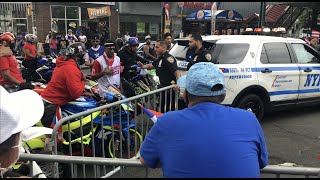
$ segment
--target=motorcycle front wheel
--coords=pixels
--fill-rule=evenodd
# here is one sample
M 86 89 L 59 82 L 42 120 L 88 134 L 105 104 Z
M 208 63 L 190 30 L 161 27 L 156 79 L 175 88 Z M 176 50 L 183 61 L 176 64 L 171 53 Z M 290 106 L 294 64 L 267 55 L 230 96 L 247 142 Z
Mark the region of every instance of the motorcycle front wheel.
M 134 158 L 140 156 L 140 148 L 142 144 L 143 139 L 139 131 L 134 129 L 135 128 L 130 128 L 129 131 L 129 145 L 128 143 L 128 139 L 126 139 L 123 135 L 122 138 L 122 142 L 121 144 L 120 141 L 120 133 L 116 133 L 114 136 L 114 140 L 111 137 L 109 140 L 108 146 L 108 150 L 110 157 L 115 158 L 129 159 Z M 122 144 L 122 149 L 120 146 Z M 129 152 L 128 150 L 129 148 Z

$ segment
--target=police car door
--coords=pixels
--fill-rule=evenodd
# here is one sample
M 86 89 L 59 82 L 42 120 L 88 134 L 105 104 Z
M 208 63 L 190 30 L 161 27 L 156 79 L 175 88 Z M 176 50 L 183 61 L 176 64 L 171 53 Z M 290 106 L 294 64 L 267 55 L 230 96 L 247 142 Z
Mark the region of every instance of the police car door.
M 304 99 L 311 98 L 320 97 L 320 88 L 319 90 L 320 84 L 320 56 L 318 52 L 317 52 L 312 48 L 306 44 L 301 42 L 302 43 L 291 43 L 291 46 L 295 55 L 300 71 L 301 75 L 300 76 L 299 95 L 298 99 Z
M 270 100 L 271 102 L 278 101 L 284 101 L 297 100 L 298 96 L 299 77 L 300 73 L 298 67 L 289 51 L 288 45 L 286 42 L 262 41 L 260 44 L 256 64 L 256 68 L 260 85 L 261 85 L 269 92 Z

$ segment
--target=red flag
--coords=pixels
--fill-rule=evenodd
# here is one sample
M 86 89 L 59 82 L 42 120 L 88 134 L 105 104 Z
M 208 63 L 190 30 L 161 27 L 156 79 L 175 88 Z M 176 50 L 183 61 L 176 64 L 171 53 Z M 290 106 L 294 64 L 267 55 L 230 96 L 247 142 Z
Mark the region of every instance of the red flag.
M 314 38 L 319 38 L 320 34 L 320 32 L 316 30 L 312 30 L 311 36 Z
M 165 18 L 166 20 L 170 20 L 169 9 L 169 4 L 165 4 L 164 9 L 165 7 Z

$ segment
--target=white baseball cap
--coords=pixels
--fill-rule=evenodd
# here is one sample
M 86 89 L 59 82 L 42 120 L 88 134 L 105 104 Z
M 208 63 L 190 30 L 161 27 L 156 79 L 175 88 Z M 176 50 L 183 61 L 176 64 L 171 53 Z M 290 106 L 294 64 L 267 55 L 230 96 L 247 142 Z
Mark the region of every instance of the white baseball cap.
M 44 105 L 41 96 L 32 90 L 23 90 L 12 93 L 9 94 L 1 85 L 0 87 L 0 144 L 7 140 L 12 135 L 22 131 L 36 124 L 40 120 L 43 115 L 44 111 Z

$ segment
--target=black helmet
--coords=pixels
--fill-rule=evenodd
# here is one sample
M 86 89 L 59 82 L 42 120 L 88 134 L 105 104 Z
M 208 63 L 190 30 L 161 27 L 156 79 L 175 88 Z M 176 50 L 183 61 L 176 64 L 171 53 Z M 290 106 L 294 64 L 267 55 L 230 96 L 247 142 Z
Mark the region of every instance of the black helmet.
M 69 56 L 76 56 L 83 57 L 83 54 L 84 56 L 87 52 L 87 50 L 84 44 L 80 42 L 75 42 L 77 43 L 70 44 L 67 48 L 67 50 L 66 55 Z

